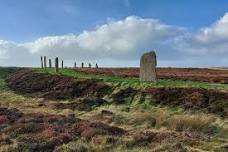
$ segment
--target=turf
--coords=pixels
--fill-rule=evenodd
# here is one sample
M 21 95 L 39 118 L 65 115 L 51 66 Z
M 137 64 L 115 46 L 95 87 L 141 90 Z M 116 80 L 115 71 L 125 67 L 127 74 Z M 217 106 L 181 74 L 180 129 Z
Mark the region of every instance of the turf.
M 0 78 L 2 78 L 9 74 L 14 72 L 15 71 L 19 69 L 15 67 L 0 67 Z
M 80 72 L 76 72 L 71 69 L 60 69 L 58 73 L 56 73 L 54 69 L 45 69 L 47 70 L 36 68 L 38 69 L 33 69 L 36 70 L 38 72 L 50 74 L 57 74 L 75 78 L 93 79 L 97 80 L 111 83 L 113 86 L 118 87 L 131 87 L 141 89 L 141 88 L 152 87 L 170 87 L 174 88 L 181 87 L 192 87 L 196 88 L 213 89 L 224 91 L 228 91 L 228 84 L 224 84 L 212 83 L 195 81 L 191 81 L 171 80 L 159 80 L 155 82 L 140 82 L 139 79 L 135 78 L 128 77 L 110 76 L 103 76 L 91 74 L 87 74 Z
M 0 89 L 2 90 L 6 89 L 6 84 L 4 80 L 2 79 L 0 79 Z
M 227 130 L 228 132 L 228 124 L 227 118 L 222 118 L 218 115 L 206 113 L 202 111 L 189 111 L 180 107 L 174 106 L 164 106 L 153 103 L 148 100 L 141 102 L 139 98 L 135 97 L 131 103 L 129 102 L 120 105 L 112 104 L 108 104 L 94 108 L 90 111 L 79 111 L 76 109 L 67 109 L 62 106 L 57 110 L 54 105 L 61 103 L 63 106 L 77 101 L 75 100 L 51 100 L 38 98 L 34 98 L 17 94 L 9 89 L 7 87 L 6 83 L 3 78 L 0 78 L 0 105 L 4 107 L 17 108 L 25 114 L 32 113 L 53 114 L 53 117 L 59 117 L 58 115 L 72 116 L 73 113 L 78 118 L 85 120 L 102 122 L 106 124 L 119 127 L 129 131 L 130 136 L 117 137 L 117 138 L 106 136 L 98 136 L 89 141 L 86 141 L 79 137 L 56 148 L 60 151 L 129 151 L 149 151 L 154 148 L 158 151 L 185 151 L 226 151 L 225 145 L 228 141 Z M 228 86 L 225 84 L 212 84 L 204 82 L 164 80 L 159 80 L 155 83 L 148 82 L 140 83 L 137 78 L 130 78 L 103 76 L 99 76 L 91 74 L 87 74 L 73 71 L 69 69 L 60 69 L 59 75 L 63 75 L 68 77 L 90 79 L 94 79 L 112 84 L 112 86 L 121 89 L 129 86 L 134 88 L 157 87 L 192 87 L 212 89 L 228 90 Z M 8 149 L 0 142 L 0 151 L 16 151 L 17 140 L 13 139 L 11 145 L 5 145 L 9 147 Z M 155 141 L 149 141 L 151 140 L 141 132 L 151 132 L 157 134 Z M 41 69 L 33 69 L 39 72 L 50 74 L 56 74 L 54 69 L 47 69 L 46 71 Z M 12 70 L 0 68 L 0 75 L 4 75 L 9 74 Z M 31 138 L 36 134 L 32 132 L 21 136 Z M 0 134 L 0 141 L 8 137 L 11 139 L 12 137 L 5 135 Z M 141 141 L 136 139 L 141 139 L 148 145 L 140 147 Z M 48 133 L 40 137 L 45 138 Z M 112 141 L 115 143 L 108 143 Z

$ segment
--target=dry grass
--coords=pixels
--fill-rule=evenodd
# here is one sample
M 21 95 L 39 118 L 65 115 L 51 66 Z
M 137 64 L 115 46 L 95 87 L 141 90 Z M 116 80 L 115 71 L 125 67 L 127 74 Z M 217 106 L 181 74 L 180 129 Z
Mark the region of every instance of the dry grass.
M 215 118 L 211 116 L 205 115 L 201 114 L 203 115 L 177 115 L 170 118 L 167 125 L 168 128 L 177 131 L 200 131 L 204 132 L 205 131 L 209 131 L 212 126 L 212 123 L 215 122 Z
M 159 108 L 153 111 L 136 112 L 135 112 L 130 115 L 131 119 L 129 122 L 130 125 L 141 125 L 146 124 L 147 127 L 152 127 L 159 128 L 164 127 L 167 123 L 167 121 L 171 115 L 169 111 L 163 109 L 159 109 Z
M 145 123 L 150 124 L 148 125 L 155 126 L 156 124 L 156 120 L 153 115 L 150 114 L 152 113 L 146 112 L 136 112 L 132 114 L 131 117 L 131 121 L 130 119 L 129 124 L 140 125 L 144 124 Z
M 79 140 L 80 141 L 71 142 L 67 144 L 64 144 L 57 149 L 56 152 L 64 152 L 62 151 L 67 152 L 93 152 L 95 151 L 89 144 Z
M 107 144 L 107 141 L 116 141 L 112 138 L 102 136 L 94 138 L 90 142 L 82 140 L 80 138 L 65 144 L 59 146 L 58 151 L 112 151 L 125 152 L 130 151 L 141 152 L 154 150 L 155 151 L 176 151 L 185 149 L 195 151 L 206 151 L 218 149 L 217 151 L 225 149 L 221 146 L 228 142 L 228 128 L 226 122 L 228 118 L 222 118 L 214 114 L 209 115 L 200 113 L 190 113 L 182 109 L 180 110 L 175 107 L 152 105 L 150 100 L 141 102 L 141 96 L 138 96 L 133 99 L 132 103 L 121 105 L 116 105 L 112 104 L 94 108 L 93 110 L 88 112 L 84 111 L 71 110 L 65 108 L 57 110 L 52 105 L 63 101 L 51 101 L 37 98 L 33 98 L 19 95 L 7 89 L 5 82 L 0 78 L 0 105 L 4 107 L 14 107 L 26 113 L 45 113 L 67 115 L 75 114 L 76 118 L 86 119 L 92 121 L 97 121 L 122 128 L 128 131 L 129 135 L 117 138 L 117 143 Z M 149 143 L 154 142 L 151 147 L 147 146 L 141 147 L 137 145 L 134 147 L 126 147 L 125 139 L 129 140 L 133 133 L 142 131 L 151 131 L 157 134 L 155 139 Z M 0 145 L 0 151 L 15 151 L 17 141 L 15 141 L 10 145 Z M 199 137 L 206 135 L 205 133 L 210 133 L 210 140 L 201 142 Z M 197 135 L 195 138 L 194 134 L 188 138 L 181 136 L 189 132 L 193 132 Z M 102 114 L 103 110 L 112 112 L 114 114 Z M 126 84 L 120 83 L 118 87 L 123 87 L 129 84 L 126 81 Z M 217 128 L 221 128 L 217 134 L 212 134 Z M 194 141 L 187 140 L 190 138 L 198 143 L 193 146 Z M 106 96 L 108 102 L 110 96 Z M 156 141 L 161 141 L 161 143 L 157 143 Z M 39 106 L 42 102 L 43 106 Z M 71 101 L 64 101 L 65 102 L 73 102 Z

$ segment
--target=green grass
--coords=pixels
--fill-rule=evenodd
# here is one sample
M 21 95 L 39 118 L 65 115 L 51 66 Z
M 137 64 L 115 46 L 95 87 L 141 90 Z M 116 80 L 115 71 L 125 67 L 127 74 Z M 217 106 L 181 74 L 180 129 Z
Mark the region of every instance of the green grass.
M 2 79 L 0 79 L 0 90 L 5 90 L 6 88 L 6 82 Z
M 28 101 L 30 101 L 29 98 L 15 93 L 8 88 L 6 84 L 5 80 L 0 78 L 0 105 L 2 106 L 17 105 L 22 105 L 26 104 L 28 98 Z
M 67 115 L 73 113 L 79 118 L 85 120 L 96 120 L 114 126 L 120 127 L 126 130 L 138 132 L 143 131 L 149 131 L 161 133 L 169 132 L 170 131 L 182 135 L 182 132 L 197 131 L 199 132 L 199 140 L 196 141 L 198 145 L 191 145 L 192 143 L 183 142 L 184 146 L 194 149 L 198 149 L 207 151 L 216 149 L 218 151 L 224 150 L 220 146 L 227 143 L 227 130 L 228 126 L 227 122 L 227 118 L 222 118 L 214 114 L 209 114 L 202 112 L 194 112 L 186 110 L 176 106 L 165 106 L 157 105 L 146 100 L 142 102 L 140 101 L 140 97 L 134 97 L 132 102 L 121 105 L 109 104 L 94 108 L 93 110 L 89 112 L 65 109 L 58 110 L 52 107 L 54 103 L 65 102 L 72 102 L 71 100 L 63 101 L 50 101 L 46 99 L 33 98 L 17 94 L 9 89 L 7 87 L 6 83 L 3 78 L 0 77 L 0 105 L 4 106 L 17 108 L 25 113 L 37 113 L 62 114 Z M 134 88 L 157 87 L 193 87 L 211 89 L 219 89 L 228 91 L 228 85 L 224 84 L 212 84 L 204 82 L 185 81 L 163 80 L 159 80 L 155 83 L 147 82 L 142 83 L 136 78 L 129 78 L 109 76 L 100 76 L 92 74 L 87 74 L 73 71 L 69 69 L 60 69 L 59 75 L 63 75 L 68 77 L 88 79 L 93 79 L 110 83 L 113 87 L 118 89 L 129 86 Z M 82 139 L 76 139 L 68 143 L 59 146 L 59 149 L 63 151 L 85 150 L 92 151 L 116 151 L 121 152 L 140 151 L 142 152 L 151 150 L 151 147 L 138 147 L 140 146 L 128 147 L 124 146 L 130 137 L 124 137 L 124 136 L 119 139 L 118 143 L 112 145 L 93 143 L 93 141 L 87 142 Z M 210 141 L 206 141 L 200 142 L 200 136 L 204 137 L 203 133 L 209 131 L 212 135 Z M 110 118 L 110 116 L 106 116 L 98 117 L 102 110 L 113 112 L 114 116 Z M 47 69 L 46 71 L 39 69 L 33 69 L 38 72 L 50 74 L 56 74 L 53 69 Z M 155 145 L 155 149 L 160 147 L 165 149 L 169 143 L 164 142 L 160 144 Z M 9 73 L 9 69 L 0 68 L 0 75 L 5 75 Z M 98 141 L 106 141 L 105 136 L 93 138 Z M 174 137 L 172 143 L 179 142 L 183 140 Z M 39 107 L 40 102 L 46 105 Z M 109 117 L 111 121 L 107 121 Z M 2 151 L 1 147 L 0 151 Z
M 0 78 L 4 78 L 6 75 L 11 73 L 19 69 L 15 67 L 0 67 Z
M 6 83 L 4 79 L 4 77 L 5 77 L 9 74 L 14 72 L 19 69 L 15 67 L 0 67 L 0 90 L 4 90 L 8 87 L 6 87 Z
M 140 82 L 138 78 L 125 77 L 115 76 L 103 76 L 92 74 L 88 74 L 81 72 L 77 72 L 70 69 L 60 69 L 58 74 L 61 75 L 63 75 L 69 77 L 77 78 L 90 79 L 94 79 L 100 81 L 108 82 L 112 84 L 115 87 L 119 87 L 123 88 L 128 87 L 138 88 L 157 87 L 170 87 L 174 88 L 179 87 L 190 87 L 199 88 L 212 89 L 216 89 L 226 91 L 228 91 L 228 84 L 224 84 L 212 83 L 195 81 L 191 81 L 171 80 L 159 80 L 155 82 Z M 34 69 L 38 72 L 50 74 L 57 74 L 54 69 L 45 69 L 47 70 L 39 69 Z

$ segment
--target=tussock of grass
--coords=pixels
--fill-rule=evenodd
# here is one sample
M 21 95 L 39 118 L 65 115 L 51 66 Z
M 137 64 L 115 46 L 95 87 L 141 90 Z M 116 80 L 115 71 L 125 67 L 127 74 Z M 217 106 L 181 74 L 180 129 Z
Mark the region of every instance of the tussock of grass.
M 156 120 L 153 115 L 150 114 L 152 113 L 146 112 L 137 112 L 135 113 L 134 113 L 131 115 L 132 117 L 129 123 L 129 124 L 136 125 L 140 125 L 145 124 L 150 127 L 154 127 L 156 124 Z
M 124 146 L 117 146 L 119 147 L 114 147 L 113 152 L 146 152 L 151 151 L 149 149 L 142 147 L 127 148 Z
M 189 131 L 206 132 L 213 132 L 213 127 L 212 123 L 215 122 L 215 118 L 207 115 L 178 115 L 171 117 L 168 122 L 167 127 L 170 129 L 177 131 Z
M 89 144 L 79 140 L 80 141 L 73 142 L 67 143 L 69 144 L 64 144 L 57 149 L 56 152 L 64 152 L 62 151 L 67 152 L 93 152 L 95 151 Z
M 13 92 L 6 90 L 5 91 L 1 91 L 0 94 L 0 105 L 8 106 L 12 104 L 14 105 L 21 104 L 21 103 L 26 104 L 27 98 L 23 96 L 15 94 Z
M 78 141 L 74 141 L 67 144 L 64 144 L 57 149 L 56 152 L 90 152 L 99 152 L 103 151 L 118 152 L 147 152 L 150 150 L 142 147 L 137 147 L 129 148 L 124 145 L 124 144 L 113 146 L 108 145 L 104 144 L 98 144 L 94 141 L 89 142 L 81 140 L 76 140 Z M 104 138 L 103 140 L 105 140 Z
M 154 127 L 158 128 L 162 127 L 167 123 L 167 119 L 171 116 L 171 113 L 169 111 L 165 110 L 162 110 L 161 109 L 157 110 L 157 111 L 152 113 L 153 116 L 156 120 L 156 126 Z
M 222 127 L 222 129 L 220 130 L 220 132 L 217 134 L 217 136 L 219 139 L 226 139 L 226 141 L 228 145 L 228 127 Z M 227 122 L 228 123 L 228 122 Z M 228 125 L 228 124 L 227 125 Z

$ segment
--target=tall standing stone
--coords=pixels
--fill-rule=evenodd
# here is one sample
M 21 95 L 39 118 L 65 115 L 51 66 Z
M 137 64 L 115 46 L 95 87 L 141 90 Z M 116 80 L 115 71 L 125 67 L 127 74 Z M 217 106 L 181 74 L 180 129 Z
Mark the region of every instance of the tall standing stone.
M 74 62 L 74 68 L 78 67 L 77 66 L 76 62 Z
M 61 66 L 63 70 L 64 66 L 63 59 L 61 65 Z
M 44 69 L 48 68 L 47 67 L 47 63 L 46 56 L 44 56 Z
M 55 69 L 57 73 L 59 71 L 58 67 L 59 69 L 58 57 L 56 57 L 55 60 Z
M 140 63 L 140 81 L 156 81 L 156 68 L 157 64 L 156 55 L 155 51 L 151 51 L 151 52 L 146 53 L 141 56 Z
M 50 58 L 49 61 L 49 68 L 52 68 L 52 63 Z
M 43 57 L 41 55 L 41 67 L 43 70 Z
M 81 68 L 84 68 L 84 63 L 82 61 L 81 66 Z

